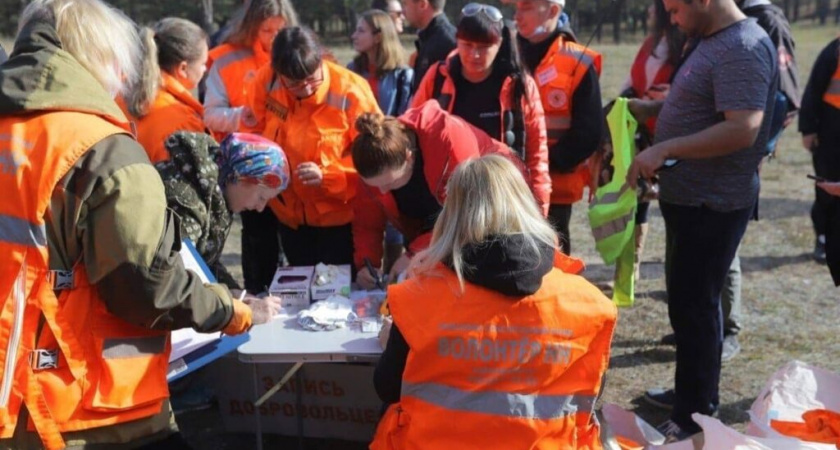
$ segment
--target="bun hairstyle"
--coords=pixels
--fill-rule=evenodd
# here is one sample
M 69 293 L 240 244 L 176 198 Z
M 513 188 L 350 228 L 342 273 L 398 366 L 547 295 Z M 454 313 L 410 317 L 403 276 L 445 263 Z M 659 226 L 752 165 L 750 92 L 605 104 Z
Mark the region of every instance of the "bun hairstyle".
M 364 178 L 371 178 L 380 175 L 384 170 L 402 167 L 407 159 L 408 151 L 412 146 L 412 139 L 407 128 L 396 118 L 376 113 L 364 113 L 357 118 L 355 125 L 358 134 L 351 145 L 351 152 L 353 161 L 358 174 Z

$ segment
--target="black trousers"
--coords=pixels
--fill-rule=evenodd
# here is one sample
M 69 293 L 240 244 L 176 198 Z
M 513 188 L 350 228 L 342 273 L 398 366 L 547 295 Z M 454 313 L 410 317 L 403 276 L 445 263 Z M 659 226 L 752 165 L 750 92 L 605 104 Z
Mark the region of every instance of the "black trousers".
M 570 222 L 572 211 L 572 204 L 551 204 L 549 208 L 548 219 L 553 226 L 558 235 L 561 248 L 561 251 L 567 255 L 571 255 Z
M 699 431 L 700 427 L 691 420 L 691 414 L 697 412 L 710 415 L 718 408 L 722 342 L 723 338 L 721 294 L 725 278 L 754 210 L 754 206 L 729 212 L 718 212 L 705 207 L 681 206 L 659 201 L 666 228 L 666 282 L 669 316 L 676 338 L 676 350 L 675 403 L 671 419 L 686 431 Z
M 285 255 L 290 265 L 295 266 L 307 266 L 319 263 L 332 264 L 352 264 L 354 250 L 352 233 L 350 224 L 332 227 L 323 227 L 301 226 L 295 230 L 280 223 L 279 227 L 281 239 L 284 244 Z
M 241 213 L 242 226 L 241 243 L 242 264 L 245 289 L 252 293 L 260 293 L 266 291 L 271 282 L 276 270 L 282 259 L 282 248 L 278 229 L 280 224 L 273 212 L 267 208 L 261 212 L 247 211 Z

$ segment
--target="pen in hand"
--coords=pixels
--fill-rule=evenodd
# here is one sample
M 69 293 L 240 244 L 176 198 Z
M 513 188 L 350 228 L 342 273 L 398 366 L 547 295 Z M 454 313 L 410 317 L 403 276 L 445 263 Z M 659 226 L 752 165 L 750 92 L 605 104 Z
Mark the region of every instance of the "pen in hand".
M 367 269 L 370 274 L 374 279 L 374 283 L 376 287 L 380 289 L 384 289 L 383 282 L 381 275 L 373 266 L 369 258 L 365 257 L 364 259 L 364 263 Z

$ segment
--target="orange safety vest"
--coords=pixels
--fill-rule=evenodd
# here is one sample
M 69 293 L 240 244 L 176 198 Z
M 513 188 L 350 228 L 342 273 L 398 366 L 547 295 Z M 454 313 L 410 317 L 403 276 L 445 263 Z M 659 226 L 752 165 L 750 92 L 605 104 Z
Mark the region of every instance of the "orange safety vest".
M 448 450 L 469 444 L 470 448 L 554 450 L 563 449 L 601 449 L 599 426 L 593 416 L 595 404 L 608 363 L 610 346 L 616 319 L 616 307 L 593 286 L 582 278 L 556 269 L 546 275 L 538 292 L 522 299 L 514 299 L 476 285 L 466 284 L 464 293 L 457 293 L 460 284 L 453 272 L 440 266 L 439 274 L 423 276 L 389 288 L 388 297 L 391 313 L 410 349 L 403 375 L 400 402 L 389 407 L 378 428 L 370 450 Z M 435 299 L 431 309 L 429 299 Z
M 209 70 L 212 66 L 218 70 L 225 87 L 230 107 L 248 106 L 250 91 L 253 81 L 260 69 L 270 63 L 270 55 L 264 50 L 259 42 L 255 41 L 251 48 L 229 44 L 223 44 L 214 48 L 209 52 L 207 66 Z M 229 133 L 212 133 L 217 141 L 221 142 Z M 243 128 L 238 131 L 249 132 L 248 128 Z
M 839 62 L 837 68 L 835 71 L 829 84 L 823 96 L 823 101 L 840 110 L 840 64 Z
M 545 115 L 548 144 L 550 149 L 571 126 L 572 116 L 572 100 L 574 93 L 592 64 L 600 76 L 602 61 L 601 55 L 577 43 L 565 40 L 561 35 L 554 42 L 534 72 L 534 77 L 539 89 Z M 589 184 L 590 173 L 585 162 L 579 165 L 572 173 L 551 173 L 552 183 L 551 204 L 572 204 L 582 199 L 584 187 Z
M 329 227 L 349 224 L 353 218 L 352 200 L 355 196 L 358 178 L 350 155 L 350 145 L 357 135 L 355 121 L 364 112 L 380 112 L 377 102 L 364 78 L 343 67 L 325 60 L 322 64 L 323 82 L 309 98 L 298 99 L 283 86 L 270 66 L 264 67 L 257 76 L 253 87 L 254 96 L 250 102 L 263 136 L 279 144 L 287 156 L 290 168 L 294 170 L 303 162 L 313 162 L 319 166 L 323 174 L 321 186 L 306 186 L 297 176 L 293 176 L 288 188 L 277 197 L 270 200 L 268 205 L 282 224 L 295 229 L 299 226 Z
M 0 210 L 0 294 L 3 304 L 0 310 L 0 409 L 0 439 L 13 437 L 22 405 L 26 406 L 31 418 L 28 430 L 37 431 L 47 449 L 61 449 L 65 444 L 60 433 L 85 430 L 141 419 L 159 413 L 168 393 L 166 378 L 170 345 L 167 332 L 150 330 L 132 325 L 110 314 L 94 286 L 89 284 L 81 260 L 71 272 L 50 271 L 45 219 L 54 189 L 68 171 L 92 146 L 106 137 L 127 131 L 101 117 L 81 112 L 57 111 L 0 118 L 0 191 L 5 193 Z
M 206 131 L 203 120 L 203 107 L 181 83 L 171 75 L 162 72 L 162 82 L 157 95 L 145 116 L 139 119 L 130 115 L 122 100 L 118 102 L 126 116 L 135 121 L 136 125 L 137 140 L 146 151 L 152 164 L 162 161 L 169 160 L 169 153 L 165 146 L 166 141 L 174 132 L 183 131 L 202 133 Z

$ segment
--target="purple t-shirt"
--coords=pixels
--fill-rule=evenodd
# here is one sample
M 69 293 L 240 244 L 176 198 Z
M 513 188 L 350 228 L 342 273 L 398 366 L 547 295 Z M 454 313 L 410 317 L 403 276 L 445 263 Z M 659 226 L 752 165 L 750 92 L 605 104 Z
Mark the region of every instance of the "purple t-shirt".
M 723 112 L 739 110 L 765 110 L 763 125 L 753 145 L 719 157 L 685 160 L 673 167 L 659 171 L 661 201 L 686 206 L 705 206 L 718 211 L 730 211 L 755 206 L 759 190 L 758 165 L 765 154 L 778 76 L 776 50 L 764 30 L 752 19 L 745 19 L 700 40 L 697 46 L 676 73 L 667 98 L 657 120 L 656 143 L 697 133 L 725 120 Z

